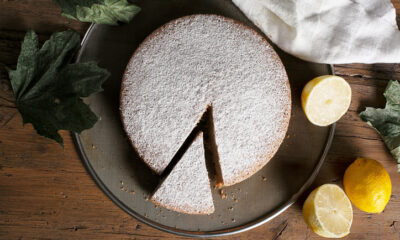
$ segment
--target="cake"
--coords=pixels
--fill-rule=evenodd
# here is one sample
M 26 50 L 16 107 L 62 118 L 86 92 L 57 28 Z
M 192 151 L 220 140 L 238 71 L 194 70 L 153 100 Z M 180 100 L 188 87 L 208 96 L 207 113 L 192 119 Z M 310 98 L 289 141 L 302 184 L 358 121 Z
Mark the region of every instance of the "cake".
M 150 199 L 152 201 L 156 204 L 171 210 L 191 214 L 210 214 L 214 212 L 214 206 L 206 164 L 204 157 L 205 156 L 203 142 L 203 137 L 201 133 L 194 141 L 180 160 L 155 191 Z
M 277 54 L 263 37 L 247 26 L 228 18 L 215 15 L 191 15 L 174 20 L 162 26 L 146 38 L 134 53 L 126 68 L 121 86 L 120 108 L 122 123 L 133 146 L 146 164 L 156 173 L 162 174 L 178 150 L 202 117 L 208 107 L 212 108 L 216 142 L 218 155 L 216 165 L 219 169 L 220 178 L 223 185 L 228 186 L 241 182 L 261 169 L 276 153 L 285 136 L 289 124 L 291 107 L 291 97 L 290 88 L 285 70 Z M 189 171 L 181 173 L 183 178 L 193 173 Z

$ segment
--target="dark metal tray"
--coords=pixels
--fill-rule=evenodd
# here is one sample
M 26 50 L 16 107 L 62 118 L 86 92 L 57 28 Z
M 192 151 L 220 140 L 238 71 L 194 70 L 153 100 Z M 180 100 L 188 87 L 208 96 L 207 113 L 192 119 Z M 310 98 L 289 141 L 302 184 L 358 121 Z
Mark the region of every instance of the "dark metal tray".
M 170 211 L 156 206 L 147 199 L 158 183 L 159 177 L 153 174 L 139 158 L 128 142 L 119 117 L 119 97 L 121 78 L 127 63 L 133 52 L 144 38 L 153 31 L 170 20 L 186 15 L 198 13 L 210 13 L 222 15 L 238 20 L 259 31 L 229 0 L 170 0 L 146 0 L 141 3 L 142 11 L 130 24 L 117 27 L 93 25 L 89 28 L 83 42 L 77 61 L 95 61 L 110 71 L 112 75 L 103 86 L 104 91 L 85 100 L 101 119 L 93 128 L 84 132 L 80 135 L 73 135 L 85 166 L 96 182 L 109 198 L 125 211 L 139 220 L 158 229 L 183 236 L 193 236 L 208 237 L 228 235 L 248 230 L 263 224 L 281 213 L 294 203 L 302 192 L 312 183 L 320 168 L 331 144 L 334 133 L 335 125 L 325 128 L 317 127 L 308 122 L 301 108 L 300 97 L 302 89 L 306 82 L 319 75 L 332 74 L 331 65 L 317 64 L 303 61 L 277 50 L 287 70 L 291 85 L 293 106 L 290 124 L 287 136 L 275 157 L 260 171 L 250 178 L 238 184 L 224 189 L 228 198 L 222 199 L 218 190 L 213 190 L 214 200 L 216 211 L 212 215 L 204 216 L 188 215 Z

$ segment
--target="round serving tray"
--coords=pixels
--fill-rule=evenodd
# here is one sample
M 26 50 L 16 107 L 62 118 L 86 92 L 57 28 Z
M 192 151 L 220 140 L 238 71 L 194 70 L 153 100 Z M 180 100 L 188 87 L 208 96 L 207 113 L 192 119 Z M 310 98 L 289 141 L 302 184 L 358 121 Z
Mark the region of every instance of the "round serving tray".
M 224 236 L 245 231 L 256 227 L 270 220 L 290 207 L 314 180 L 327 154 L 334 135 L 335 125 L 328 127 L 318 127 L 309 123 L 301 109 L 300 97 L 302 89 L 306 82 L 319 75 L 333 74 L 333 70 L 330 65 L 310 63 L 295 58 L 275 48 L 281 58 L 289 77 L 292 93 L 292 114 L 287 135 L 277 154 L 265 167 L 249 179 L 230 187 L 223 188 L 227 198 L 222 198 L 219 189 L 212 189 L 216 211 L 210 215 L 192 215 L 182 214 L 159 207 L 147 200 L 161 178 L 153 174 L 141 160 L 128 141 L 119 118 L 119 94 L 122 75 L 131 55 L 145 37 L 165 23 L 173 19 L 190 14 L 203 13 L 218 14 L 235 19 L 259 31 L 229 0 L 170 0 L 146 0 L 141 3 L 142 10 L 130 24 L 116 27 L 95 24 L 90 26 L 82 42 L 82 46 L 77 58 L 78 62 L 94 61 L 111 72 L 111 77 L 103 84 L 104 91 L 90 97 L 85 100 L 101 119 L 92 129 L 73 135 L 84 165 L 97 184 L 112 201 L 125 211 L 140 221 L 160 230 L 183 236 L 198 237 L 207 237 Z

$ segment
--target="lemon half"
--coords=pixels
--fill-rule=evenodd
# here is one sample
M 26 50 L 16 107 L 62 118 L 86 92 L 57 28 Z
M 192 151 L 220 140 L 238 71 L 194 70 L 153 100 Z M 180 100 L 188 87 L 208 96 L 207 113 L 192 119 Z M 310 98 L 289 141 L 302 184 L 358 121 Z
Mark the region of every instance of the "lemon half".
M 303 206 L 303 216 L 306 222 L 313 232 L 323 237 L 332 238 L 340 238 L 349 234 L 353 218 L 353 212 L 351 203 L 343 190 L 335 184 L 324 184 L 313 191 L 306 200 Z
M 318 126 L 327 126 L 339 120 L 347 111 L 350 105 L 351 99 L 351 88 L 347 81 L 340 77 L 332 75 L 326 75 L 315 78 L 306 84 L 302 92 L 301 100 L 303 109 L 310 122 Z

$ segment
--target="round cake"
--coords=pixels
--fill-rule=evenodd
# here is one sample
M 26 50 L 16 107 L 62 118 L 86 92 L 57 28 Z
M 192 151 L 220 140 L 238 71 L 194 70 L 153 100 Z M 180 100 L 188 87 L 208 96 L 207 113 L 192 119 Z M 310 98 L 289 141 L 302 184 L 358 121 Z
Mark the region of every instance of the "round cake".
M 132 144 L 145 163 L 158 174 L 162 173 L 183 143 L 202 117 L 207 108 L 211 106 L 218 156 L 217 164 L 223 185 L 228 186 L 239 182 L 251 176 L 265 165 L 277 151 L 285 136 L 289 124 L 291 107 L 291 97 L 290 88 L 286 72 L 277 54 L 263 37 L 247 26 L 228 18 L 215 15 L 191 15 L 174 20 L 164 25 L 147 37 L 134 53 L 125 71 L 121 87 L 120 111 L 123 125 Z

